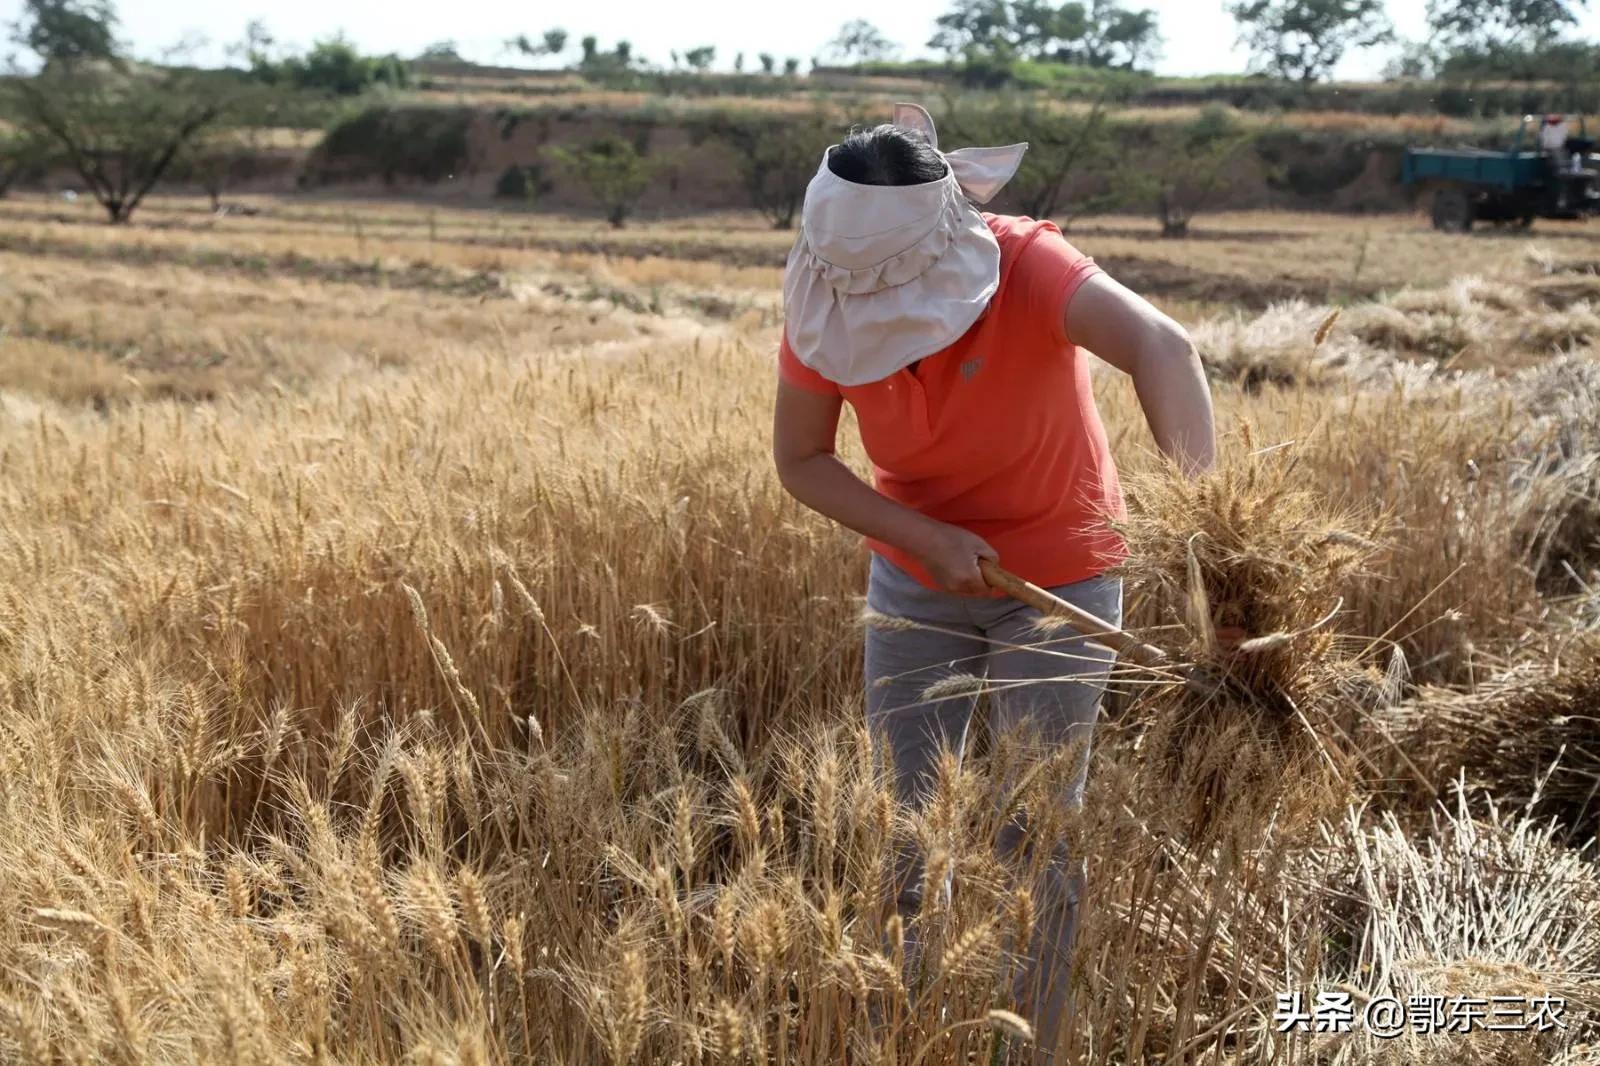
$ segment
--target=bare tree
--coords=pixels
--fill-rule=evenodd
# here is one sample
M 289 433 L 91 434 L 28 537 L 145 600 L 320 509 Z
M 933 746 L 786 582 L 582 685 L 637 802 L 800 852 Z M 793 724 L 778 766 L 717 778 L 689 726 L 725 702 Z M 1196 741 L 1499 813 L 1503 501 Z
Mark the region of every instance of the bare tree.
M 1192 218 L 1207 207 L 1212 197 L 1227 186 L 1229 167 L 1258 134 L 1220 106 L 1211 106 L 1194 120 L 1157 125 L 1153 132 L 1153 154 L 1145 167 L 1129 167 L 1126 172 L 1126 188 L 1148 196 L 1153 205 L 1164 238 L 1186 238 Z
M 220 213 L 223 209 L 223 198 L 229 189 L 260 174 L 262 161 L 267 149 L 264 129 L 257 126 L 217 126 L 208 133 L 190 142 L 174 163 L 171 175 L 174 180 L 196 184 L 207 194 L 213 213 Z
M 1069 112 L 1027 99 L 1003 97 L 990 104 L 957 103 L 953 97 L 947 97 L 947 113 L 943 121 L 958 143 L 1002 143 L 1028 142 L 1030 146 L 1018 171 L 1003 194 L 1031 217 L 1042 219 L 1053 217 L 1063 206 L 1070 178 L 1104 172 L 1111 164 L 1111 139 L 1103 92 L 1085 111 Z
M 167 175 L 185 148 L 203 133 L 222 123 L 234 94 L 231 79 L 204 76 L 193 71 L 100 65 L 75 64 L 49 67 L 33 78 L 17 77 L 10 82 L 11 112 L 19 129 L 49 144 L 76 172 L 115 225 L 126 222 L 143 199 Z
M 723 142 L 731 152 L 751 204 L 764 214 L 776 229 L 790 229 L 802 203 L 805 191 L 827 146 L 839 135 L 839 123 L 826 111 L 818 107 L 803 115 L 779 120 L 760 112 L 714 114 L 705 120 L 704 133 Z

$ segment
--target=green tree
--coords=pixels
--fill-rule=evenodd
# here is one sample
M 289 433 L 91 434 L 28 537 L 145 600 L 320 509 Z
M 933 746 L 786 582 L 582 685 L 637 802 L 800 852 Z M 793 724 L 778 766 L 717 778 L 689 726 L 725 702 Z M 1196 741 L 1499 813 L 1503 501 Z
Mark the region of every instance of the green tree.
M 891 59 L 898 51 L 898 47 L 880 30 L 866 19 L 856 19 L 844 24 L 825 47 L 825 53 L 831 60 L 841 63 L 865 63 Z
M 716 50 L 714 45 L 703 45 L 695 48 L 686 50 L 683 56 L 685 63 L 692 69 L 698 72 L 703 72 L 709 68 L 714 60 Z
M 1427 7 L 1428 24 L 1436 36 L 1449 48 L 1487 52 L 1520 48 L 1552 41 L 1579 22 L 1579 10 L 1588 8 L 1588 0 L 1429 0 Z
M 578 148 L 553 148 L 549 150 L 551 156 L 560 167 L 585 187 L 601 206 L 611 226 L 621 228 L 663 165 L 662 161 L 651 157 L 629 140 L 614 136 L 595 139 Z
M 1115 0 L 1095 0 L 1085 13 L 1079 56 L 1084 64 L 1093 67 L 1118 67 L 1130 69 L 1151 65 L 1159 56 L 1162 42 L 1157 13 L 1150 9 L 1131 10 L 1124 8 Z M 1083 8 L 1081 4 L 1068 4 L 1063 6 Z
M 763 73 L 770 75 L 775 72 L 776 60 L 772 53 L 763 52 L 758 54 L 758 59 Z
M 1435 41 L 1406 40 L 1401 42 L 1398 53 L 1385 64 L 1382 75 L 1386 80 L 1407 79 L 1420 80 L 1434 77 L 1442 62 L 1441 50 Z
M 1047 59 L 1096 67 L 1135 67 L 1149 64 L 1159 53 L 1161 40 L 1157 15 L 1152 9 L 1128 9 L 1118 0 L 1070 0 L 1057 6 L 1046 0 L 958 0 L 952 8 L 936 20 L 937 31 L 928 45 L 971 64 L 1007 63 L 1013 58 Z
M 425 61 L 458 63 L 464 61 L 459 52 L 457 43 L 452 40 L 441 40 L 426 46 L 418 56 L 419 60 Z
M 167 175 L 181 154 L 202 135 L 223 123 L 239 87 L 230 78 L 177 69 L 113 68 L 91 70 L 50 67 L 33 78 L 14 77 L 9 86 L 11 114 L 20 131 L 48 144 L 74 169 L 114 223 L 125 223 L 146 195 Z
M 796 118 L 779 120 L 764 114 L 735 113 L 714 115 L 706 121 L 705 132 L 724 143 L 732 154 L 750 203 L 771 221 L 775 229 L 790 229 L 802 204 L 807 187 L 825 151 L 837 135 L 837 123 L 823 110 L 817 109 Z
M 38 55 L 45 65 L 93 60 L 113 60 L 117 54 L 115 35 L 117 20 L 111 0 L 24 0 L 21 18 L 12 27 L 13 40 Z
M 1046 57 L 1064 40 L 1080 40 L 1087 30 L 1087 9 L 1083 3 L 1069 2 L 1056 7 L 1047 0 L 1014 0 L 1010 6 L 1011 31 L 1006 41 L 1018 54 L 1029 57 Z
M 788 57 L 784 60 L 783 69 L 784 76 L 793 77 L 798 74 L 800 61 L 797 57 Z
M 253 79 L 269 85 L 280 85 L 336 96 L 355 96 L 377 87 L 401 88 L 410 83 L 409 67 L 395 55 L 377 56 L 363 55 L 345 36 L 336 37 L 316 42 L 305 54 L 274 61 L 265 50 L 255 52 L 250 59 L 250 71 Z
M 538 41 L 533 41 L 525 34 L 521 34 L 506 42 L 509 48 L 531 58 L 560 55 L 566 49 L 569 38 L 568 32 L 561 28 L 552 28 L 544 32 Z
M 1247 45 L 1258 68 L 1291 80 L 1308 83 L 1328 75 L 1349 50 L 1370 47 L 1391 41 L 1395 37 L 1382 0 L 1236 0 L 1226 8 L 1240 26 L 1240 43 Z
M 643 64 L 634 56 L 631 42 L 621 39 L 608 51 L 601 51 L 596 39 L 591 36 L 584 38 L 581 43 L 583 55 L 576 68 L 586 77 L 598 83 L 620 88 L 632 87 L 640 81 L 639 68 Z
M 1512 46 L 1467 47 L 1445 52 L 1436 62 L 1437 73 L 1442 77 L 1470 82 L 1475 79 L 1558 82 L 1578 92 L 1595 81 L 1600 65 L 1600 48 L 1590 42 L 1578 40 L 1549 40 Z
M 945 53 L 953 59 L 969 57 L 974 51 L 989 52 L 1013 49 L 1017 40 L 1013 8 L 1007 0 L 958 0 L 952 8 L 935 19 L 935 33 L 927 43 L 928 47 Z

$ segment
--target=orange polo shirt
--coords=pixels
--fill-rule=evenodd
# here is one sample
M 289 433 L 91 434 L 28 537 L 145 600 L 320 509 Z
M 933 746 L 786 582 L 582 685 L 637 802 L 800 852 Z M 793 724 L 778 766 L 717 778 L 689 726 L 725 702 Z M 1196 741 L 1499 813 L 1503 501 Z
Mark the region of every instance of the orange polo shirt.
M 982 317 L 958 341 L 887 378 L 860 386 L 840 386 L 799 362 L 785 336 L 779 346 L 779 374 L 793 386 L 842 399 L 853 407 L 879 492 L 930 517 L 965 528 L 988 541 L 999 554 L 1001 564 L 1026 579 L 1048 587 L 1093 577 L 1124 559 L 1127 547 L 1105 520 L 1125 514 L 1118 476 L 1092 392 L 1086 356 L 1064 334 L 1064 312 L 1077 287 L 1101 268 L 1067 242 L 1053 222 L 984 213 L 1001 251 L 1000 286 Z M 868 545 L 930 587 L 935 584 L 915 557 L 891 545 L 868 539 Z

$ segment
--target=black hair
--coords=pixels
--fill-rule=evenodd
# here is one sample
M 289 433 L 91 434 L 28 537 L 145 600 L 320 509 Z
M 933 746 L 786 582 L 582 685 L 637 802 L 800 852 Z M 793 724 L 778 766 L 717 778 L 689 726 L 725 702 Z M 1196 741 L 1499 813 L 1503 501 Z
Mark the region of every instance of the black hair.
M 890 186 L 916 185 L 939 180 L 945 176 L 946 166 L 938 152 L 919 131 L 907 127 L 885 123 L 869 129 L 854 129 L 828 155 L 828 168 L 838 177 L 860 184 Z

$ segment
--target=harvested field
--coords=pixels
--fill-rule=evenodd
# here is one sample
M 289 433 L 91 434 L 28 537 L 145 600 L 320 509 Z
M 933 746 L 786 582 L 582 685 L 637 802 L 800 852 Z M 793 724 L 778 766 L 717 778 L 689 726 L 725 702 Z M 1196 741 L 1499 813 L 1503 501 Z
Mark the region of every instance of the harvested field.
M 773 475 L 769 441 L 784 234 L 751 215 L 664 219 L 616 232 L 586 220 L 375 200 L 247 199 L 251 212 L 213 217 L 197 199 L 154 199 L 130 226 L 104 227 L 88 206 L 23 194 L 0 205 L 0 885 L 0 1059 L 19 1062 L 498 1063 L 988 1063 L 1029 1031 L 1009 990 L 1030 932 L 1042 848 L 997 858 L 999 799 L 1026 807 L 1039 842 L 1066 841 L 1089 865 L 1076 971 L 1080 1010 L 1058 1062 L 1585 1064 L 1600 1057 L 1600 881 L 1594 873 L 1600 452 L 1600 236 L 1582 227 L 1472 237 L 1434 233 L 1421 216 L 1204 215 L 1196 239 L 1162 241 L 1142 218 L 1083 220 L 1068 238 L 1189 325 L 1214 384 L 1224 456 L 1215 475 L 1185 487 L 1160 467 L 1128 381 L 1097 364 L 1095 387 L 1131 502 L 1128 622 L 1144 639 L 1229 678 L 1225 703 L 1199 703 L 1168 675 L 1119 667 L 1081 813 L 1051 805 L 1068 759 L 1021 771 L 1013 737 L 986 738 L 919 815 L 898 807 L 860 722 L 862 546 L 792 501 Z M 1277 994 L 1340 990 L 1355 1004 L 1430 994 L 1561 999 L 1564 1027 L 1379 1040 L 1364 1032 L 1283 1035 L 1272 1023 Z M 914 839 L 956 888 L 916 922 L 921 963 L 905 965 L 907 930 L 879 893 L 895 846 Z M 1241 650 L 1217 647 L 1213 614 L 1250 632 Z

